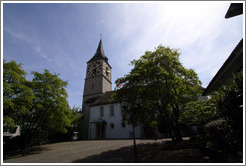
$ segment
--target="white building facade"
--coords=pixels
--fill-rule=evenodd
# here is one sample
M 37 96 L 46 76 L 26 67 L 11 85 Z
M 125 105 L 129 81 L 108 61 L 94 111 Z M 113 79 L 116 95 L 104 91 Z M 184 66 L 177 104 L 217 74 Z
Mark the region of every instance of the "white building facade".
M 121 105 L 120 103 L 108 103 L 110 104 L 99 105 L 95 105 L 90 107 L 90 114 L 89 135 L 89 139 L 128 139 L 133 138 L 133 130 L 132 125 L 128 125 L 122 122 Z M 138 127 L 135 127 L 135 137 L 140 139 L 141 135 L 141 130 L 140 126 L 136 126 Z

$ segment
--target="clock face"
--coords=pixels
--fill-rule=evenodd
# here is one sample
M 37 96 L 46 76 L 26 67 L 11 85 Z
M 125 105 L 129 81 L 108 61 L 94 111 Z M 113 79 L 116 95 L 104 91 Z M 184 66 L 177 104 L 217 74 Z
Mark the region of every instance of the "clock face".
M 102 63 L 99 61 L 95 61 L 97 62 L 93 62 L 89 64 L 88 65 L 87 72 L 87 76 L 91 77 L 89 76 L 95 76 L 100 74 L 102 70 Z
M 98 76 L 96 75 L 101 75 L 105 76 L 108 80 L 111 80 L 111 69 L 108 64 L 102 61 L 94 61 L 96 62 L 92 62 L 88 64 L 87 71 L 87 77 Z

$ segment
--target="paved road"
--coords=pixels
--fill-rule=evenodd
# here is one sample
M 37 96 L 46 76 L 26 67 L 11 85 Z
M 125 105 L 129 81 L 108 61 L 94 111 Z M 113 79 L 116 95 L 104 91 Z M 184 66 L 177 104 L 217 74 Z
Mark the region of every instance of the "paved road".
M 44 145 L 36 147 L 32 149 L 30 154 L 23 156 L 17 156 L 4 160 L 3 163 L 122 163 L 130 163 L 134 162 L 133 144 L 133 140 L 99 140 L 97 141 L 83 141 L 67 142 L 51 144 Z M 173 150 L 169 151 L 161 150 L 161 140 L 156 141 L 152 140 L 137 140 L 138 162 L 146 163 L 157 162 L 155 163 L 170 162 L 182 162 L 190 162 L 194 163 L 199 162 L 205 162 L 204 157 L 198 149 L 187 149 Z
M 98 155 L 102 153 L 103 152 L 111 151 L 122 148 L 123 147 L 128 147 L 133 145 L 133 141 L 131 140 L 100 140 L 98 141 L 83 141 L 67 142 L 51 144 L 44 145 L 34 148 L 32 153 L 28 155 L 24 156 L 16 156 L 13 158 L 9 158 L 11 159 L 4 160 L 4 163 L 68 163 L 75 162 L 81 159 L 85 159 L 87 157 L 94 155 Z M 144 144 L 154 142 L 151 140 L 137 140 L 138 145 L 139 144 Z

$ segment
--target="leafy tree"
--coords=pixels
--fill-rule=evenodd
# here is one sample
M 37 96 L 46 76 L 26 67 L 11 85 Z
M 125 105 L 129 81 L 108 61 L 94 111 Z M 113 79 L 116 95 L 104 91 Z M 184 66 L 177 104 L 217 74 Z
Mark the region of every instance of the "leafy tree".
M 69 107 L 67 100 L 67 94 L 65 88 L 67 86 L 67 82 L 61 80 L 58 74 L 51 74 L 48 70 L 44 70 L 44 73 L 32 72 L 34 76 L 32 81 L 28 83 L 33 92 L 35 97 L 33 101 L 33 105 L 29 112 L 29 113 L 26 117 L 26 121 L 23 122 L 22 135 L 23 139 L 27 142 L 23 144 L 25 146 L 28 142 L 34 138 L 40 138 L 44 139 L 48 136 L 51 136 L 57 133 L 67 133 L 67 127 L 71 126 L 71 119 L 72 113 Z M 36 141 L 40 141 L 39 139 Z
M 14 61 L 6 62 L 6 60 L 3 60 L 3 123 L 5 128 L 13 128 L 17 126 L 15 125 L 21 125 L 21 122 L 26 120 L 25 119 L 24 115 L 28 114 L 29 110 L 32 108 L 34 96 L 33 92 L 30 87 L 27 86 L 27 82 L 25 78 L 26 72 L 22 69 L 21 64 L 18 64 Z
M 82 138 L 82 133 L 79 131 L 82 131 L 83 127 L 83 118 L 82 109 L 78 107 L 73 107 L 72 110 L 73 117 L 72 115 L 71 129 L 74 131 L 80 132 L 78 133 L 79 139 Z
M 227 122 L 229 130 L 232 133 L 226 133 L 231 136 L 230 137 L 231 140 L 233 139 L 233 141 L 229 141 L 228 142 L 232 143 L 230 147 L 238 147 L 242 149 L 243 141 L 243 70 L 241 70 L 241 71 L 235 74 L 235 77 L 232 84 L 221 87 L 221 89 L 214 93 L 212 97 L 215 102 L 217 108 L 218 114 L 221 117 Z
M 135 67 L 129 73 L 123 77 L 116 80 L 116 84 L 119 86 L 122 83 L 123 87 L 119 89 L 118 88 L 117 99 L 122 100 L 124 96 L 131 103 L 135 103 L 134 101 L 138 92 L 141 96 L 143 101 L 143 105 L 142 109 L 138 110 L 135 120 L 140 123 L 149 124 L 156 124 L 158 118 L 168 123 L 168 130 L 173 140 L 178 141 L 183 140 L 180 134 L 178 121 L 179 117 L 180 108 L 186 103 L 194 98 L 197 94 L 201 83 L 198 78 L 196 73 L 191 69 L 187 69 L 183 66 L 179 60 L 179 54 L 178 50 L 167 47 L 160 45 L 153 52 L 149 51 L 145 52 L 145 55 L 141 56 L 139 60 L 134 60 L 130 63 Z M 174 136 L 171 135 L 171 131 L 175 132 Z
M 67 82 L 63 81 L 59 78 L 59 74 L 53 74 L 46 70 L 42 73 L 32 72 L 34 76 L 32 81 L 27 81 L 25 78 L 25 73 L 20 64 L 18 64 L 14 61 L 7 62 L 4 60 L 3 72 L 4 76 L 3 83 L 3 105 L 4 125 L 8 127 L 11 126 L 19 125 L 21 129 L 20 143 L 23 151 L 29 143 L 34 143 L 34 141 L 44 141 L 47 137 L 57 133 L 67 133 L 67 127 L 71 127 L 71 122 L 73 117 L 67 101 L 67 93 L 65 89 Z
M 181 112 L 179 121 L 189 127 L 196 126 L 199 134 L 204 134 L 204 125 L 209 122 L 218 118 L 217 110 L 211 99 L 207 99 L 203 101 L 199 100 L 192 101 L 186 104 L 184 108 Z
M 219 88 L 219 90 L 211 94 L 209 99 L 202 101 L 194 101 L 187 103 L 185 109 L 182 111 L 180 120 L 188 126 L 197 126 L 199 130 L 199 134 L 204 138 L 206 134 L 209 137 L 207 141 L 211 141 L 221 148 L 225 148 L 225 147 L 236 150 L 242 148 L 243 142 L 243 71 L 241 71 L 236 74 L 232 84 L 230 85 L 225 85 Z
M 71 109 L 72 111 L 72 116 L 73 114 L 72 119 L 72 123 L 71 123 L 73 128 L 74 128 L 76 131 L 78 127 L 78 123 L 79 124 L 81 119 L 83 115 L 82 113 L 82 109 L 78 107 L 75 107 L 75 106 Z

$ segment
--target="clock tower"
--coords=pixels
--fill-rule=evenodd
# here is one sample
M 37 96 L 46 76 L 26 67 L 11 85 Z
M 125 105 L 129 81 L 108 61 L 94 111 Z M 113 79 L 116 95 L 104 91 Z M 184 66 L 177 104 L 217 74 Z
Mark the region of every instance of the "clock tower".
M 84 113 L 84 124 L 82 134 L 83 139 L 88 139 L 89 122 L 90 112 L 87 103 L 88 100 L 103 95 L 106 91 L 111 91 L 112 87 L 111 78 L 111 71 L 112 67 L 110 66 L 108 62 L 108 58 L 106 57 L 103 48 L 102 41 L 101 38 L 97 49 L 95 54 L 87 63 L 86 76 L 84 86 L 83 98 L 82 109 Z

